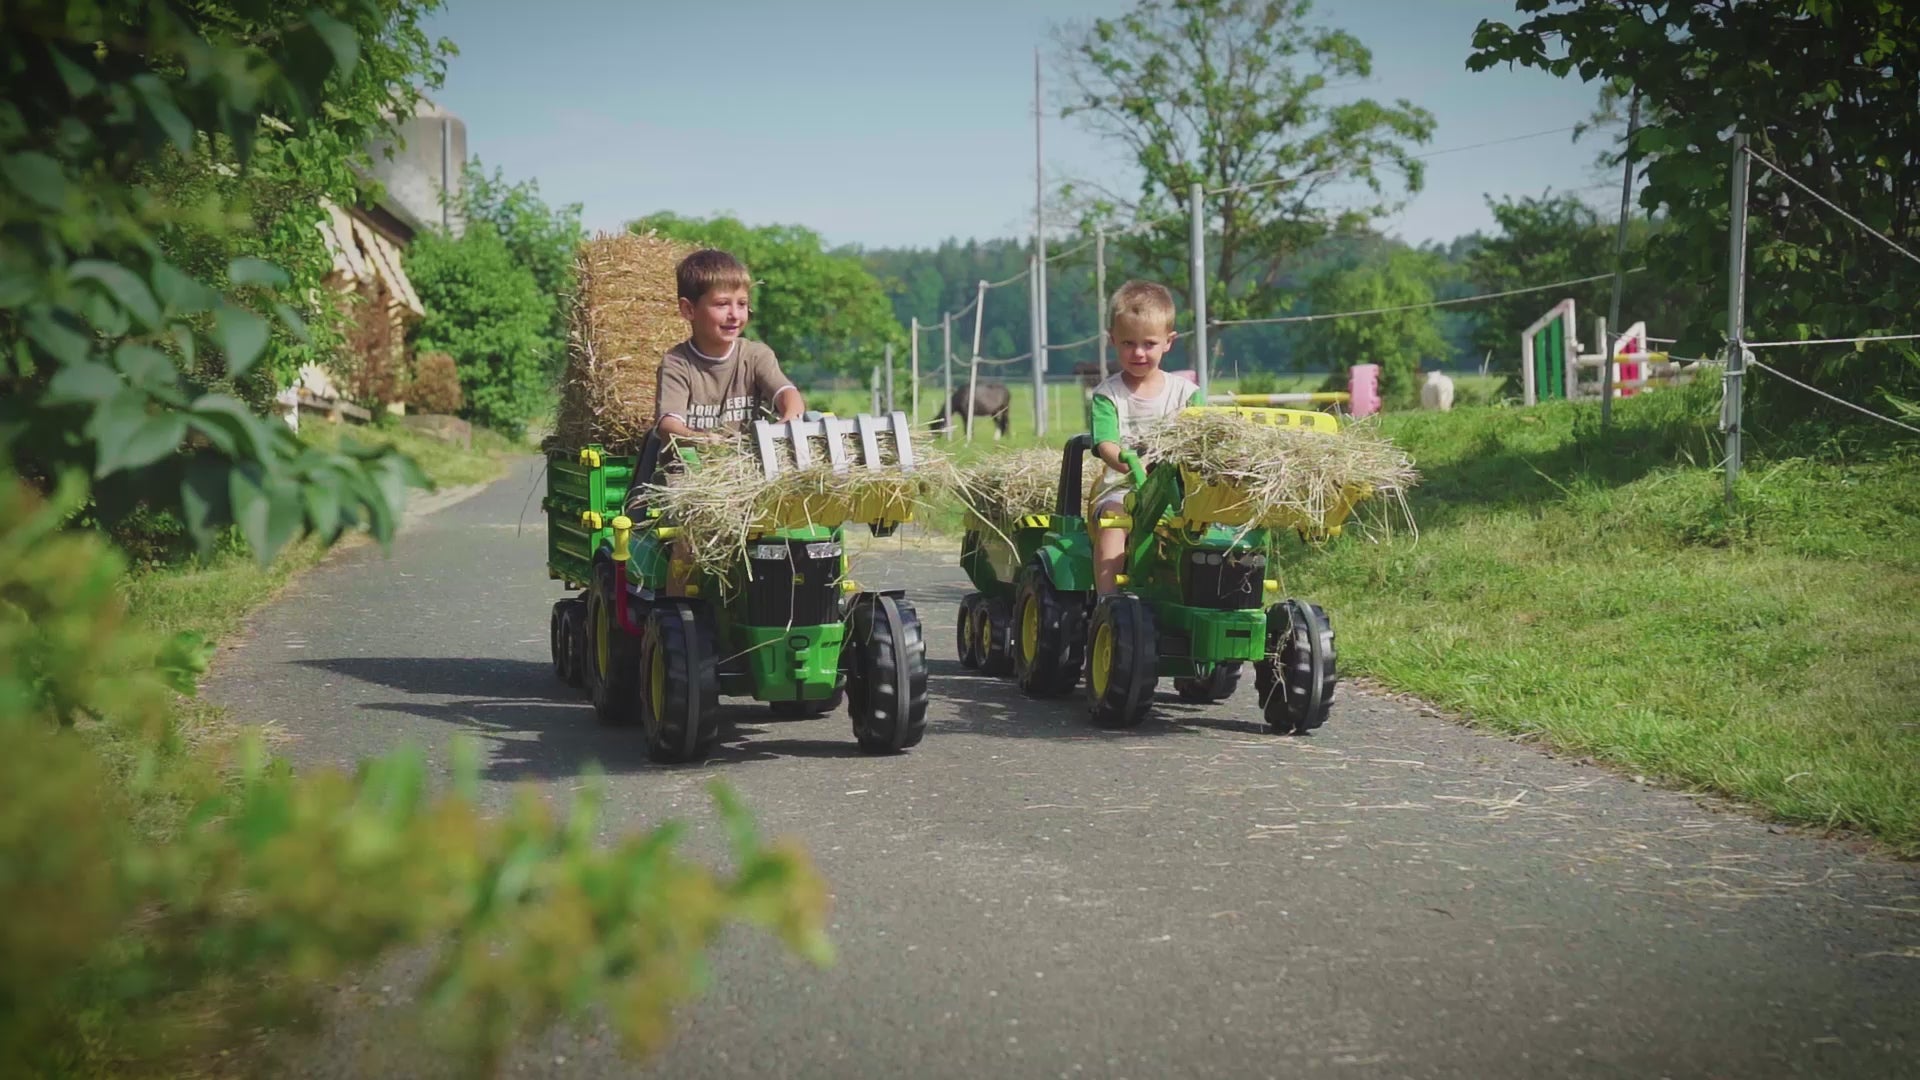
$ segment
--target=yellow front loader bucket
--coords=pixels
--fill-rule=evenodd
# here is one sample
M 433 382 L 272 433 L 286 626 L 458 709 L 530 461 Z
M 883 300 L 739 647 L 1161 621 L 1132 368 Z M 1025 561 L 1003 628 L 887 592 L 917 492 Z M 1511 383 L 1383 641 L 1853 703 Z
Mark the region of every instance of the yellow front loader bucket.
M 1321 538 L 1339 535 L 1354 506 L 1372 495 L 1371 487 L 1350 484 L 1332 499 L 1318 520 L 1297 511 L 1280 509 L 1256 521 L 1244 493 L 1225 485 L 1204 483 L 1194 471 L 1181 467 L 1182 485 L 1185 496 L 1178 516 L 1193 525 L 1217 524 L 1232 527 L 1253 527 L 1295 530 L 1304 536 Z M 1337 417 L 1325 412 L 1276 408 L 1225 406 L 1198 406 L 1185 409 L 1181 415 L 1207 413 L 1231 413 L 1262 424 L 1302 428 L 1331 435 L 1339 432 Z

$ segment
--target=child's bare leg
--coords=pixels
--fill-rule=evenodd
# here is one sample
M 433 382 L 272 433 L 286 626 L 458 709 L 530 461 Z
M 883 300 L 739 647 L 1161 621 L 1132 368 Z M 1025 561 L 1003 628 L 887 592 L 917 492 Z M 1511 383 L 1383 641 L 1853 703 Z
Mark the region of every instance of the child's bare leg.
M 1121 512 L 1122 504 L 1114 502 L 1100 504 L 1095 511 L 1093 542 L 1097 595 L 1109 595 L 1117 589 L 1115 578 L 1119 574 L 1124 561 L 1126 533 L 1123 529 L 1098 527 L 1099 516 Z

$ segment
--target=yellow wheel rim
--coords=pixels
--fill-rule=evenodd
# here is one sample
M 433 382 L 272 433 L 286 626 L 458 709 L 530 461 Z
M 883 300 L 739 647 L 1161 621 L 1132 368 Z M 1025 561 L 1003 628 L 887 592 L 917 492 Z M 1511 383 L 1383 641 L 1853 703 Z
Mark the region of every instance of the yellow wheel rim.
M 1021 627 L 1021 643 L 1023 656 L 1030 661 L 1037 653 L 1040 624 L 1040 619 L 1037 601 L 1029 600 L 1022 606 Z
M 656 640 L 650 649 L 651 655 L 649 675 L 649 693 L 654 716 L 663 719 L 665 706 L 666 660 L 664 650 Z
M 610 641 L 613 630 L 611 615 L 608 606 L 603 603 L 597 606 L 596 617 L 596 631 L 595 658 L 597 674 L 603 682 L 607 679 L 611 665 L 611 648 Z
M 1105 697 L 1110 680 L 1113 650 L 1113 634 L 1110 624 L 1103 623 L 1096 629 L 1091 655 L 1090 686 L 1096 697 Z
M 984 609 L 976 616 L 975 629 L 976 654 L 984 661 L 990 651 L 991 633 L 991 626 L 990 617 Z

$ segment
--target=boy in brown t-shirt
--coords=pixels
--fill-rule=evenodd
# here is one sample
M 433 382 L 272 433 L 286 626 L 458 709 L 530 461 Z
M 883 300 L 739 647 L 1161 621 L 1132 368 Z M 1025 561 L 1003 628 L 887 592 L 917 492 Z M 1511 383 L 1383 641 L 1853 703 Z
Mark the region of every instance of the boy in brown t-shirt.
M 676 268 L 679 312 L 690 324 L 690 337 L 666 351 L 659 370 L 656 397 L 656 426 L 662 433 L 683 441 L 710 443 L 733 439 L 764 413 L 782 422 L 801 417 L 806 408 L 800 390 L 783 375 L 774 352 L 763 343 L 740 337 L 749 317 L 750 274 L 738 259 L 722 250 L 704 249 L 685 257 Z M 692 571 L 685 539 L 676 539 L 671 545 L 667 595 L 683 596 Z
M 658 373 L 655 420 L 662 433 L 684 440 L 713 442 L 736 436 L 763 413 L 783 422 L 801 417 L 805 408 L 801 392 L 783 375 L 774 352 L 763 343 L 740 337 L 749 317 L 750 277 L 746 267 L 733 255 L 709 248 L 682 259 L 676 270 L 679 312 L 691 325 L 691 337 L 667 350 Z

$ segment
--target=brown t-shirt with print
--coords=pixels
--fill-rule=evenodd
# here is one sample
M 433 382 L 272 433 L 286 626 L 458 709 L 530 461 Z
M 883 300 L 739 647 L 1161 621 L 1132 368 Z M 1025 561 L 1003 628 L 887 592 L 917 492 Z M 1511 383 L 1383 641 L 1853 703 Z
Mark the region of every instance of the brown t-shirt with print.
M 783 375 L 773 351 L 764 343 L 741 338 L 728 356 L 716 359 L 702 354 L 688 339 L 666 351 L 658 373 L 656 421 L 673 415 L 695 431 L 723 429 L 735 432 L 744 431 L 753 420 L 773 412 L 774 398 L 785 388 L 794 385 Z

